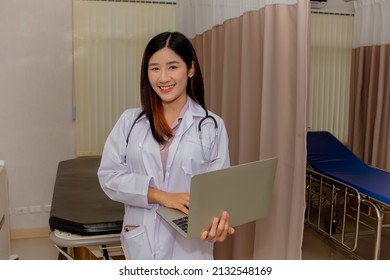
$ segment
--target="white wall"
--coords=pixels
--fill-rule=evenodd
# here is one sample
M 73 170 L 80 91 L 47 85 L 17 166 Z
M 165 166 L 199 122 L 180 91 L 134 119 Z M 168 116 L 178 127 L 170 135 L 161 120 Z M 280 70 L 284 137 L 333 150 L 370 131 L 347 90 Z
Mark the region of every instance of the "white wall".
M 0 0 L 0 155 L 0 160 L 5 160 L 7 168 L 9 187 L 11 218 L 11 229 L 19 229 L 48 227 L 49 213 L 42 211 L 45 205 L 51 204 L 57 166 L 59 161 L 75 157 L 75 129 L 72 120 L 72 0 Z M 15 215 L 14 209 L 18 207 L 27 207 L 28 211 L 30 206 L 41 206 L 41 212 Z

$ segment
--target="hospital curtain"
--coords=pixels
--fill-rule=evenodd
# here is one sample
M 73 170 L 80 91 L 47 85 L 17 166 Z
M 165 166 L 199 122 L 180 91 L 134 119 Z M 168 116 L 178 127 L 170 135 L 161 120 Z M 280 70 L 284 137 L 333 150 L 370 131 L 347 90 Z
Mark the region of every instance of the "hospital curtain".
M 204 76 L 208 108 L 220 115 L 225 121 L 229 136 L 232 165 L 272 157 L 278 157 L 277 172 L 272 204 L 269 215 L 264 219 L 238 227 L 235 235 L 222 244 L 216 244 L 214 255 L 216 259 L 300 259 L 303 230 L 306 150 L 306 106 L 308 86 L 308 59 L 309 1 L 304 0 L 284 1 L 259 0 L 255 1 L 235 0 L 214 1 L 206 0 L 193 1 L 177 0 L 178 13 L 177 29 L 191 38 L 199 57 Z
M 308 98 L 308 129 L 314 131 L 329 131 L 342 142 L 346 143 L 348 139 L 348 120 L 349 102 L 351 62 L 354 20 L 353 15 L 329 13 L 330 12 L 311 12 L 310 19 L 311 42 L 310 51 L 310 84 Z
M 350 110 L 349 137 L 348 144 L 353 152 L 368 164 L 384 169 L 390 170 L 390 34 L 389 30 L 390 22 L 390 1 L 386 0 L 355 0 L 355 26 L 351 76 Z
M 73 34 L 74 48 L 73 52 L 74 66 L 74 101 L 76 112 L 76 128 L 77 156 L 100 154 L 107 136 L 121 113 L 129 107 L 140 106 L 139 93 L 140 68 L 143 51 L 150 38 L 160 32 L 175 29 L 176 6 L 168 3 L 139 3 L 126 1 L 122 2 L 116 1 L 87 1 L 73 0 Z

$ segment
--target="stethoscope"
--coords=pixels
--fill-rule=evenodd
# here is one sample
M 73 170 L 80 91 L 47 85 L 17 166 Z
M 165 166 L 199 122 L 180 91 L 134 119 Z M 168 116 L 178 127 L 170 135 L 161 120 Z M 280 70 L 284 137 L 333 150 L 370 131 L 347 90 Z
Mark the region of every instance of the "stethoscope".
M 209 115 L 207 110 L 205 108 L 206 115 L 199 121 L 198 128 L 198 135 L 200 140 L 202 157 L 203 159 L 200 164 L 209 164 L 214 162 L 219 159 L 218 158 L 219 143 L 218 134 L 218 127 L 216 119 L 213 116 Z M 213 156 L 210 156 L 210 158 L 207 157 L 205 152 L 204 150 L 202 132 L 202 126 L 207 119 L 211 119 L 214 125 L 215 133 L 216 148 Z M 126 151 L 128 144 L 130 135 L 133 128 L 138 119 L 142 116 L 142 112 L 138 118 L 134 121 L 130 129 L 126 139 Z M 124 162 L 126 165 L 126 157 L 125 155 Z
M 218 134 L 218 127 L 216 119 L 213 116 L 209 115 L 207 110 L 205 108 L 206 116 L 201 119 L 198 125 L 198 133 L 201 145 L 201 150 L 203 159 L 204 160 L 200 162 L 203 164 L 206 164 L 215 162 L 218 158 L 219 143 Z M 209 158 L 207 158 L 207 157 L 204 150 L 202 133 L 202 129 L 201 129 L 203 122 L 207 120 L 207 119 L 211 119 L 212 120 L 214 124 L 215 134 L 216 147 L 214 155 Z

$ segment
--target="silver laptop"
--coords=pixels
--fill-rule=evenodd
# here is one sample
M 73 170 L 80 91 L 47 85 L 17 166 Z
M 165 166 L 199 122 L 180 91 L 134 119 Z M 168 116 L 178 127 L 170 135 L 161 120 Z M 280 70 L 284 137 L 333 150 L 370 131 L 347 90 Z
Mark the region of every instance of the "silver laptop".
M 188 239 L 199 238 L 202 232 L 209 228 L 214 217 L 219 217 L 222 211 L 225 210 L 229 213 L 230 225 L 234 227 L 262 218 L 266 216 L 270 207 L 273 189 L 277 161 L 276 157 L 264 160 L 257 161 L 196 175 L 191 178 L 190 201 L 189 216 L 178 210 L 170 208 L 162 207 L 157 210 L 158 214 L 184 237 Z

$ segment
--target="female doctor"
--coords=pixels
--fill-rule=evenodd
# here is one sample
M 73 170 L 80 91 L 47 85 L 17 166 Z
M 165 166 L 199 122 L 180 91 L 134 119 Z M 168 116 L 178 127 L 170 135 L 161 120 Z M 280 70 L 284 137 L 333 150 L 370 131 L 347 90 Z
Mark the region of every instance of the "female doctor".
M 190 180 L 193 175 L 230 166 L 228 138 L 223 120 L 205 108 L 203 79 L 197 57 L 190 41 L 179 32 L 166 32 L 153 37 L 145 48 L 141 69 L 141 108 L 126 110 L 120 117 L 106 140 L 98 173 L 99 180 L 103 190 L 113 200 L 124 203 L 125 211 L 121 240 L 126 259 L 213 259 L 213 243 L 224 241 L 227 236 L 234 233 L 234 229 L 229 226 L 229 216 L 227 212 L 223 212 L 220 217 L 215 217 L 209 229 L 203 232 L 197 240 L 186 240 L 156 214 L 156 209 L 160 207 L 176 208 L 187 214 L 190 203 Z

